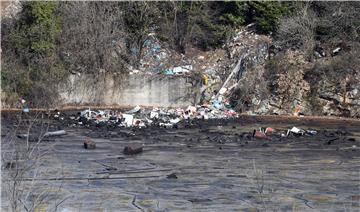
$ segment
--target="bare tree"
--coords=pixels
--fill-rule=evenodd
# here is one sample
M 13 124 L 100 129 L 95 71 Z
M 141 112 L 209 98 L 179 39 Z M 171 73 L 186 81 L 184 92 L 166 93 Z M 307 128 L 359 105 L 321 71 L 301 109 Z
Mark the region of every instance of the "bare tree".
M 300 2 L 298 3 L 294 3 L 294 11 L 287 16 L 282 18 L 278 31 L 276 35 L 277 40 L 277 44 L 285 48 L 296 47 L 301 49 L 310 57 L 312 57 L 315 43 L 332 48 L 336 47 L 347 42 L 359 42 L 360 28 L 358 22 L 360 15 L 360 2 Z
M 161 9 L 161 20 L 159 30 L 159 34 L 167 39 L 174 49 L 179 52 L 185 54 L 186 46 L 191 43 L 197 45 L 201 47 L 208 46 L 208 42 L 214 40 L 218 40 L 214 38 L 215 34 L 212 29 L 216 25 L 213 25 L 211 18 L 213 14 L 210 13 L 210 4 L 202 2 L 162 2 L 159 6 Z
M 38 182 L 36 178 L 48 172 L 42 166 L 51 149 L 42 147 L 41 145 L 48 128 L 48 124 L 44 120 L 44 115 L 39 113 L 34 117 L 20 117 L 16 125 L 15 129 L 11 129 L 2 141 L 1 154 L 2 165 L 1 170 L 3 196 L 2 199 L 2 207 L 4 207 L 7 202 L 9 210 L 14 212 L 23 211 L 35 211 L 37 207 L 44 203 L 48 203 L 54 200 L 54 205 L 52 210 L 56 211 L 58 207 L 66 199 L 57 199 L 50 196 L 50 190 L 55 189 L 60 189 L 61 186 L 50 185 L 44 186 Z M 61 176 L 60 172 L 56 175 Z
M 301 49 L 305 52 L 311 57 L 312 56 L 312 52 L 315 46 L 315 30 L 317 26 L 318 19 L 316 15 L 310 7 L 310 3 L 305 3 L 302 8 L 294 14 L 281 20 L 277 34 L 278 40 L 277 38 L 277 43 L 281 46 L 286 47 L 284 48 L 295 46 Z
M 135 61 L 132 65 L 138 66 L 143 54 L 143 50 L 145 43 L 148 38 L 150 33 L 155 31 L 155 27 L 157 23 L 156 23 L 159 17 L 158 9 L 154 3 L 144 2 L 124 2 L 123 9 L 124 10 L 123 17 L 125 25 L 126 39 L 127 50 L 131 52 L 128 53 L 135 56 Z
M 350 1 L 348 2 L 333 2 L 329 3 L 323 2 L 313 2 L 311 8 L 318 14 L 318 18 L 319 22 L 318 24 L 317 33 L 319 34 L 318 39 L 322 42 L 336 44 L 340 42 L 353 41 L 359 41 L 360 28 L 358 20 L 360 19 L 360 3 L 355 1 Z
M 63 19 L 62 21 L 63 27 L 62 35 L 60 41 L 60 54 L 65 64 L 66 68 L 73 72 L 91 72 L 96 73 L 104 71 L 107 72 L 121 72 L 126 64 L 128 59 L 125 51 L 121 51 L 121 42 L 124 37 L 122 14 L 123 16 L 122 2 L 61 2 L 60 7 Z

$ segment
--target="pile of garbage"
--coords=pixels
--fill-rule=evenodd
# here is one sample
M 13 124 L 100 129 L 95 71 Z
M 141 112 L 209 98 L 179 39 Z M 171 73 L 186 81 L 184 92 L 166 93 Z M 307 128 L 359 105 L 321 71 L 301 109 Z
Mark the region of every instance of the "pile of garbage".
M 138 127 L 140 128 L 150 126 L 158 126 L 168 128 L 176 128 L 178 123 L 184 120 L 199 119 L 214 119 L 235 118 L 239 116 L 228 104 L 216 100 L 209 105 L 203 105 L 189 106 L 186 108 L 154 108 L 150 109 L 137 106 L 130 110 L 124 112 L 112 110 L 91 110 L 90 108 L 80 112 L 77 116 L 72 116 L 68 117 L 74 122 L 73 126 L 84 125 L 89 122 L 97 124 L 106 123 L 116 124 L 119 127 Z M 63 120 L 63 117 L 60 117 L 59 114 L 55 114 L 54 118 L 59 118 Z
M 131 66 L 129 68 L 130 72 L 129 73 L 130 75 L 137 74 L 142 74 L 153 75 L 157 74 L 172 75 L 189 75 L 195 70 L 190 59 L 185 58 L 185 55 L 181 54 L 170 48 L 165 45 L 156 37 L 155 33 L 149 33 L 144 43 L 143 52 L 140 62 L 139 67 L 135 68 Z M 136 48 L 132 48 L 131 51 L 134 55 L 140 54 Z

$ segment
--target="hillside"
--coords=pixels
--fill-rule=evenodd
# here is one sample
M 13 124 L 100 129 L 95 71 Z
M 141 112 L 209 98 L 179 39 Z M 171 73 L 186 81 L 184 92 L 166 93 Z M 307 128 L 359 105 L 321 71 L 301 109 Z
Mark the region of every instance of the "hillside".
M 358 2 L 200 2 L 160 2 L 152 4 L 144 2 L 12 2 L 4 2 L 1 9 L 8 12 L 2 17 L 2 105 L 6 107 L 18 107 L 18 100 L 23 98 L 31 102 L 31 107 L 56 106 L 68 80 L 81 75 L 101 81 L 109 76 L 125 79 L 127 75 L 191 75 L 207 81 L 198 89 L 201 94 L 198 104 L 208 102 L 222 88 L 226 90 L 221 96 L 239 112 L 253 114 L 286 114 L 329 115 L 353 117 L 360 117 L 359 42 L 359 21 L 360 7 Z M 235 75 L 223 85 L 233 70 Z M 125 82 L 114 80 L 121 84 Z

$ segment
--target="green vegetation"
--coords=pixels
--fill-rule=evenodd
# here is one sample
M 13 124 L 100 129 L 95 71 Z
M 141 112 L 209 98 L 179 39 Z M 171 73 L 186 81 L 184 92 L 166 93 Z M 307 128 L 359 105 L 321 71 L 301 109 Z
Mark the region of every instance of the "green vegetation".
M 44 56 L 51 56 L 54 52 L 56 44 L 56 37 L 61 33 L 60 17 L 56 16 L 56 11 L 58 3 L 56 2 L 25 2 L 24 5 L 23 11 L 20 17 L 20 20 L 16 23 L 15 27 L 11 33 L 11 38 L 10 42 L 15 46 L 15 50 L 19 55 L 25 59 L 27 64 L 31 63 L 30 58 Z
M 259 32 L 268 34 L 269 33 L 275 32 L 278 26 L 280 20 L 283 16 L 287 14 L 288 10 L 288 8 L 287 3 L 277 2 L 278 1 L 268 2 L 258 2 L 254 1 L 248 3 L 248 10 L 247 14 L 248 18 L 248 22 L 254 22 Z
M 18 20 L 8 32 L 9 34 L 2 39 L 2 45 L 4 52 L 2 60 L 2 88 L 9 93 L 10 98 L 15 98 L 20 97 L 34 100 L 33 104 L 37 104 L 36 99 L 39 99 L 45 95 L 53 96 L 55 98 L 53 86 L 62 76 L 61 62 L 57 56 L 56 51 L 56 40 L 61 32 L 60 18 L 57 14 L 58 2 L 24 2 L 22 11 Z M 51 98 L 49 98 L 47 103 L 51 104 Z

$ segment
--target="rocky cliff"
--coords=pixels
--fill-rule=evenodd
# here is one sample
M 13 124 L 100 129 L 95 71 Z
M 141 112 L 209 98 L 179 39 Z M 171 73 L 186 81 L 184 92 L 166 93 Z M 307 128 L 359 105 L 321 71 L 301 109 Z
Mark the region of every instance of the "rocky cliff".
M 356 69 L 359 62 L 359 56 L 356 51 L 352 51 L 344 52 L 310 60 L 300 51 L 291 49 L 274 54 L 271 48 L 265 48 L 270 45 L 273 49 L 272 42 L 266 42 L 263 40 L 257 40 L 257 44 L 253 50 L 253 53 L 248 55 L 246 65 L 242 71 L 243 75 L 238 80 L 236 89 L 231 95 L 232 102 L 240 111 L 252 114 L 262 114 L 327 115 L 353 117 L 360 117 L 360 70 Z M 349 61 L 356 62 L 352 66 Z

